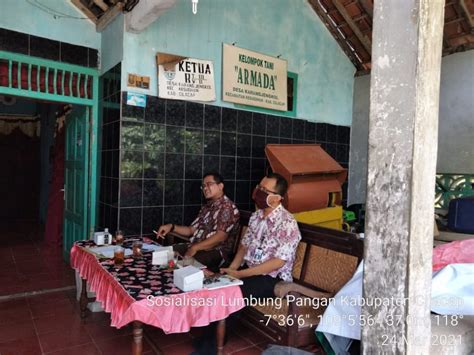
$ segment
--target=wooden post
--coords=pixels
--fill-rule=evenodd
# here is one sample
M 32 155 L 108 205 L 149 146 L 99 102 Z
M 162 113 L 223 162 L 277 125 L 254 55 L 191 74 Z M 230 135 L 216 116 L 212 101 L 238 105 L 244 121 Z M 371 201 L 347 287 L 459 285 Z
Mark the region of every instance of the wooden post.
M 82 281 L 81 291 L 80 302 L 80 314 L 81 318 L 85 318 L 87 309 L 88 302 L 87 287 L 87 282 L 85 279 L 81 279 Z
M 143 350 L 143 332 L 142 323 L 138 321 L 134 321 L 133 324 L 133 333 L 132 354 L 135 355 L 141 355 Z
M 362 307 L 362 350 L 364 354 L 429 354 L 430 338 L 430 295 L 433 234 L 434 195 L 436 164 L 440 72 L 444 9 L 444 0 L 380 0 L 374 2 L 369 135 L 365 262 L 363 289 L 364 301 L 368 303 Z M 375 301 L 387 303 L 376 307 Z

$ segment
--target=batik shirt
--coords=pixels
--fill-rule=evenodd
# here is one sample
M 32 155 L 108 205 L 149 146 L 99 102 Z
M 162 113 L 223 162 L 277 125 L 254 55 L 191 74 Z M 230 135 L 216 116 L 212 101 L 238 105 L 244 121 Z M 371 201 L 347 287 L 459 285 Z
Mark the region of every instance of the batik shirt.
M 277 258 L 285 261 L 285 264 L 279 269 L 267 274 L 273 277 L 278 277 L 285 281 L 292 281 L 292 270 L 295 257 L 296 249 L 301 238 L 297 223 L 293 216 L 281 204 L 276 208 L 264 219 L 263 210 L 258 210 L 251 215 L 247 231 L 242 240 L 242 243 L 247 249 L 244 260 L 249 267 L 259 265 L 272 258 Z
M 193 235 L 190 239 L 191 243 L 196 243 L 204 240 L 212 236 L 218 231 L 225 231 L 228 235 L 227 239 L 215 248 L 220 251 L 223 258 L 226 258 L 233 248 L 238 228 L 238 223 L 240 215 L 238 209 L 230 199 L 225 195 L 214 201 L 210 200 L 202 207 L 196 219 L 190 225 L 196 229 Z

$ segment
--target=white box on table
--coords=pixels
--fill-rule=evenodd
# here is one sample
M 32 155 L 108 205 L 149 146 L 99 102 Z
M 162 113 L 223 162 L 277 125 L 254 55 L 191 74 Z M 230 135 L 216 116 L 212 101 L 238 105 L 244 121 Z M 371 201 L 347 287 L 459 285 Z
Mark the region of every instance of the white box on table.
M 173 259 L 174 255 L 173 248 L 172 246 L 167 246 L 165 247 L 160 247 L 156 248 L 152 255 L 152 264 L 155 265 L 164 265 L 168 264 L 168 261 Z
M 177 287 L 183 291 L 190 291 L 202 289 L 203 287 L 204 274 L 202 270 L 197 268 L 193 266 L 187 266 L 182 268 L 174 270 L 173 275 L 173 282 Z

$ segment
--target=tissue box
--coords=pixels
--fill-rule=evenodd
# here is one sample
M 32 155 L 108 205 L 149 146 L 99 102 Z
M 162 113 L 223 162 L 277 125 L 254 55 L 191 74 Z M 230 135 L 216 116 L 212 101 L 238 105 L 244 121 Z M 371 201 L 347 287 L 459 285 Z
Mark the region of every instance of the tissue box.
M 203 287 L 204 274 L 203 271 L 193 266 L 188 266 L 183 268 L 174 270 L 173 275 L 173 282 L 177 287 L 183 291 L 190 291 L 202 289 Z
M 167 246 L 165 247 L 156 247 L 152 255 L 152 264 L 155 265 L 165 265 L 169 262 L 168 261 L 173 259 L 174 257 L 173 247 L 171 246 Z
M 93 239 L 95 244 L 98 245 L 108 245 L 112 243 L 112 241 L 111 234 L 103 232 L 95 232 L 94 235 Z

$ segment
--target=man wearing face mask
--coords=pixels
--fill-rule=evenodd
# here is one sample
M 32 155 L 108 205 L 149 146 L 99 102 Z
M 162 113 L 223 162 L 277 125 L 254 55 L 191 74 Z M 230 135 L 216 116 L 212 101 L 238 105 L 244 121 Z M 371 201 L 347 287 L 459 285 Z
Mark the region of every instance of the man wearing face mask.
M 278 281 L 292 281 L 292 270 L 297 246 L 301 238 L 297 223 L 291 213 L 284 208 L 281 202 L 288 188 L 288 184 L 284 177 L 276 173 L 268 173 L 255 188 L 252 196 L 258 208 L 250 217 L 248 229 L 241 242 L 237 254 L 228 268 L 222 268 L 221 271 L 237 278 L 243 279 L 244 283 L 241 287 L 245 299 L 251 295 L 256 298 L 274 297 L 273 288 Z
M 238 251 L 229 267 L 220 269 L 221 272 L 243 280 L 241 287 L 243 297 L 248 300 L 251 296 L 258 299 L 274 297 L 274 287 L 280 281 L 292 281 L 292 270 L 297 246 L 301 238 L 297 223 L 292 214 L 283 207 L 281 202 L 288 188 L 288 184 L 284 177 L 276 173 L 268 173 L 255 188 L 252 196 L 258 210 L 251 215 L 246 233 L 242 239 Z M 191 353 L 195 355 L 206 355 L 223 354 L 223 347 L 217 347 L 215 333 L 216 323 L 212 323 L 206 330 L 204 335 L 194 342 L 194 346 L 198 351 Z M 227 320 L 228 325 L 236 320 L 240 311 L 230 316 Z

